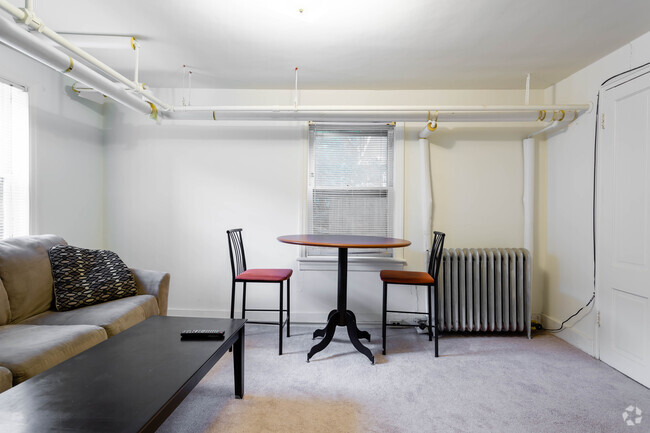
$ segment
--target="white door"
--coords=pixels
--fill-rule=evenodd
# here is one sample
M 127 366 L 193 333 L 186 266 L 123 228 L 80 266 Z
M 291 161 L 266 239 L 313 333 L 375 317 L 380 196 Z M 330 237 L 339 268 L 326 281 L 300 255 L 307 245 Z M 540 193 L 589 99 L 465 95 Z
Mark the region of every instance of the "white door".
M 601 360 L 646 386 L 650 386 L 650 166 L 650 74 L 646 74 L 604 91 L 601 105 L 604 116 L 599 119 L 598 168 L 597 273 L 598 302 L 600 313 L 599 344 Z

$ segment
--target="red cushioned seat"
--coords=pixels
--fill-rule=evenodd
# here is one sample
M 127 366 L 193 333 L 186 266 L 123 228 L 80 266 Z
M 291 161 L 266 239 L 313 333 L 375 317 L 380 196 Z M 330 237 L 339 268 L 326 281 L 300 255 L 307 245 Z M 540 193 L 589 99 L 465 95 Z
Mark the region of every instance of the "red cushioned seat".
M 404 271 L 390 270 L 382 270 L 380 273 L 381 280 L 387 283 L 398 284 L 408 284 L 421 285 L 434 284 L 434 279 L 429 273 L 425 272 Z
M 236 280 L 239 281 L 266 281 L 277 282 L 286 280 L 291 277 L 293 270 L 291 269 L 249 269 L 237 275 Z

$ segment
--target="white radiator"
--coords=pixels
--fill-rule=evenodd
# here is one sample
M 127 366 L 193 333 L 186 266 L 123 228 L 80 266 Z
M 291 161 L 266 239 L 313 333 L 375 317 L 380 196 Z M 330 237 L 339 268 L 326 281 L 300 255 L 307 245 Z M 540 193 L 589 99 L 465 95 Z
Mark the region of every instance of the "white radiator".
M 532 260 L 527 249 L 497 249 L 493 248 L 473 249 L 443 249 L 438 290 L 438 324 L 444 331 L 526 331 L 529 339 L 531 336 L 531 282 Z

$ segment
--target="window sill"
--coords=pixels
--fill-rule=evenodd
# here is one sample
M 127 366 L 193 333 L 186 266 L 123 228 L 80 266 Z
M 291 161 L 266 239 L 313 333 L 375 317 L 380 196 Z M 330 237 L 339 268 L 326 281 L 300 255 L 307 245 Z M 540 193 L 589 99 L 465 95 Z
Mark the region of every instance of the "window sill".
M 350 257 L 348 260 L 348 271 L 356 271 L 375 272 L 386 269 L 391 270 L 402 270 L 407 264 L 406 260 L 394 258 L 376 257 Z M 338 270 L 338 257 L 299 257 L 300 271 L 322 271 L 327 270 L 334 271 Z

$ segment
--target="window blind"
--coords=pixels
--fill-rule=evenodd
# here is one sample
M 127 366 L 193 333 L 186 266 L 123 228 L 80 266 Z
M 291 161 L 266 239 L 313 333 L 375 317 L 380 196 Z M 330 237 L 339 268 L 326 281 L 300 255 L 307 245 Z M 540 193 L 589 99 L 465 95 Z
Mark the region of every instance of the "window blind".
M 29 234 L 29 135 L 28 96 L 27 91 L 0 81 L 0 239 Z
M 309 201 L 309 233 L 320 234 L 347 234 L 391 237 L 393 229 L 393 141 L 393 127 L 385 125 L 380 126 L 346 127 L 342 126 L 310 125 Z M 348 254 L 355 255 L 392 257 L 392 249 L 351 249 Z M 336 255 L 336 249 L 328 248 L 308 247 L 307 256 Z

